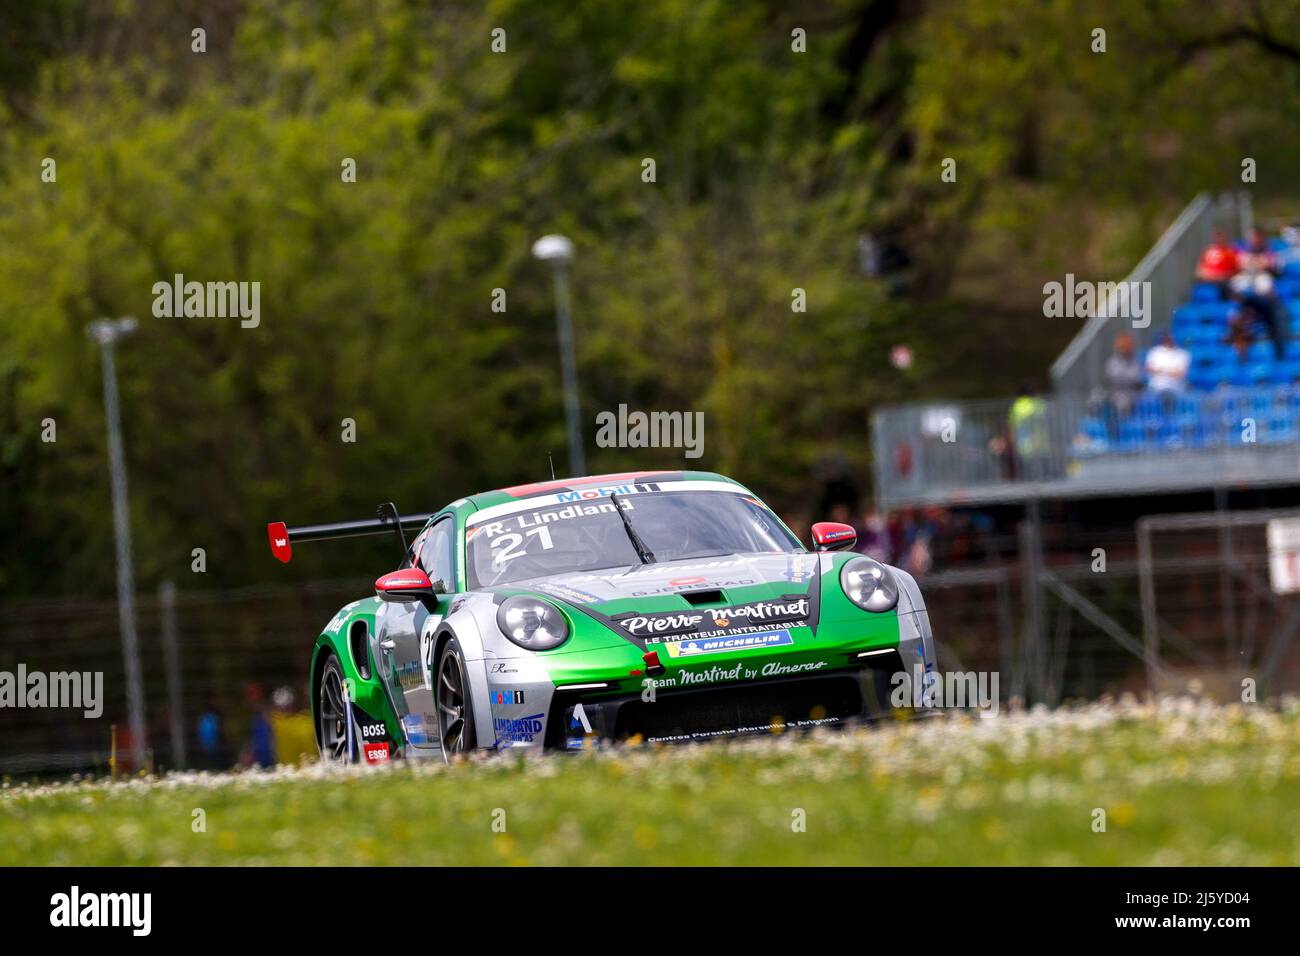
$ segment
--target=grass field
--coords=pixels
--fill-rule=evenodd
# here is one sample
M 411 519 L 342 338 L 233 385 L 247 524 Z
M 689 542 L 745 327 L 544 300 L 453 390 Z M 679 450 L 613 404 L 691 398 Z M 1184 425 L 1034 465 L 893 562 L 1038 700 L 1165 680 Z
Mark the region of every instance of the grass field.
M 342 770 L 318 766 L 231 775 L 180 774 L 157 780 L 12 787 L 0 791 L 0 864 L 745 864 L 1198 864 L 1219 865 L 1300 864 L 1300 703 L 1227 707 L 1189 701 L 1165 701 L 1158 705 L 1116 704 L 1014 714 L 986 720 L 961 717 L 893 725 L 872 730 L 665 749 L 627 748 L 593 755 L 526 760 L 495 756 L 450 767 L 403 766 Z M 1105 810 L 1106 832 L 1094 832 L 1095 810 Z M 196 810 L 202 810 L 207 830 L 195 833 Z

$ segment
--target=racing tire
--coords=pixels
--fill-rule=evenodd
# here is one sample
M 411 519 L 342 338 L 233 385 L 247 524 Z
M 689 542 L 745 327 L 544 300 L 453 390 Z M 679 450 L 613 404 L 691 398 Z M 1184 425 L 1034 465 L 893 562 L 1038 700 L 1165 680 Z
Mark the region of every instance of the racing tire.
M 477 747 L 473 709 L 464 655 L 455 637 L 446 642 L 439 654 L 434 685 L 434 699 L 438 722 L 439 741 L 444 760 L 450 761 L 455 755 L 469 752 Z
M 322 761 L 330 763 L 352 763 L 352 757 L 348 750 L 347 710 L 343 694 L 343 689 L 345 678 L 341 664 L 334 652 L 327 652 L 326 664 L 322 670 L 317 693 L 317 739 Z

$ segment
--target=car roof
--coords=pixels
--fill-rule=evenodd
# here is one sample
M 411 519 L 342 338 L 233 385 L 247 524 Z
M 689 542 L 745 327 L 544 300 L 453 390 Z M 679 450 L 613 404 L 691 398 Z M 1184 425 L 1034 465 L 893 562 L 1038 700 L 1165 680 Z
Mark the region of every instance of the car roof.
M 617 491 L 619 486 L 651 483 L 656 484 L 681 481 L 715 481 L 734 485 L 738 483 L 731 479 L 715 473 L 698 471 L 638 471 L 568 478 L 513 486 L 470 496 L 466 499 L 476 510 L 514 501 L 571 490 L 584 490 L 595 486 Z

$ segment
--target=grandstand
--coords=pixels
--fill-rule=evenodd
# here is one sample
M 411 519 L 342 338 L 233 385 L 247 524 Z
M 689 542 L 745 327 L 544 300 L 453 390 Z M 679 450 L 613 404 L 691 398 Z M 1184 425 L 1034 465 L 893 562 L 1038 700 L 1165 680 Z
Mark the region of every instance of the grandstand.
M 1300 378 L 1300 341 L 1293 337 L 1300 332 L 1300 253 L 1279 237 L 1269 242 L 1272 253 L 1284 258 L 1275 288 L 1282 319 L 1291 336 L 1283 358 L 1278 359 L 1271 341 L 1255 340 L 1241 356 L 1227 340 L 1230 318 L 1240 310 L 1217 283 L 1199 282 L 1192 290 L 1190 299 L 1173 311 L 1171 330 L 1175 341 L 1190 352 L 1189 391 L 1169 405 L 1150 394 L 1139 397 L 1132 414 L 1112 429 L 1095 413 L 1084 419 L 1076 454 L 1082 457 L 1139 452 L 1157 453 L 1175 449 L 1224 448 L 1241 442 L 1243 420 L 1256 423 L 1254 439 L 1262 444 L 1290 444 L 1300 440 L 1300 390 L 1295 387 Z
M 1300 663 L 1292 642 L 1300 623 L 1300 604 L 1270 587 L 1266 522 L 1300 514 L 1300 248 L 1273 238 L 1280 273 L 1273 287 L 1287 336 L 1280 358 L 1267 335 L 1240 351 L 1229 340 L 1230 321 L 1239 307 L 1218 284 L 1196 281 L 1196 260 L 1218 230 L 1245 237 L 1254 223 L 1248 195 L 1199 196 L 1183 211 L 1125 282 L 1150 282 L 1151 322 L 1119 316 L 1113 302 L 1102 303 L 1053 366 L 1051 395 L 964 402 L 935 401 L 878 408 L 872 420 L 877 505 L 889 511 L 936 507 L 980 514 L 1014 542 L 1009 561 L 964 568 L 939 568 L 925 582 L 937 629 L 962 622 L 953 646 L 964 661 L 995 659 L 1028 699 L 1049 701 L 1107 690 L 1161 689 L 1206 676 L 1234 681 L 1251 672 L 1275 687 L 1300 683 Z M 1100 396 L 1106 361 L 1119 332 L 1133 338 L 1139 363 L 1166 329 L 1191 356 L 1186 389 L 1176 396 L 1141 392 L 1119 413 Z M 1078 625 L 1110 649 L 1079 638 Z M 1011 625 L 1013 595 L 1019 599 L 1019 622 Z

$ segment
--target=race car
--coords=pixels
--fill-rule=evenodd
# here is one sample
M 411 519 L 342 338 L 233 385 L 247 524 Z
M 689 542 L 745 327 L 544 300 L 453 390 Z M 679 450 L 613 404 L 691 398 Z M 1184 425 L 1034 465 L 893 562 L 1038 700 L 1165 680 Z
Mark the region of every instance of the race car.
M 937 657 L 928 614 L 914 578 L 850 549 L 857 538 L 851 526 L 826 521 L 812 526 L 813 551 L 807 550 L 774 512 L 742 484 L 714 473 L 657 471 L 582 477 L 502 489 L 459 499 L 436 513 L 401 516 L 389 502 L 376 519 L 291 528 L 278 521 L 267 526 L 273 555 L 288 563 L 294 542 L 396 532 L 406 558 L 375 582 L 375 595 L 343 606 L 319 634 L 311 659 L 310 682 L 317 742 L 326 760 L 375 763 L 392 759 L 445 759 L 474 750 L 585 751 L 621 741 L 678 742 L 848 724 L 920 705 Z

